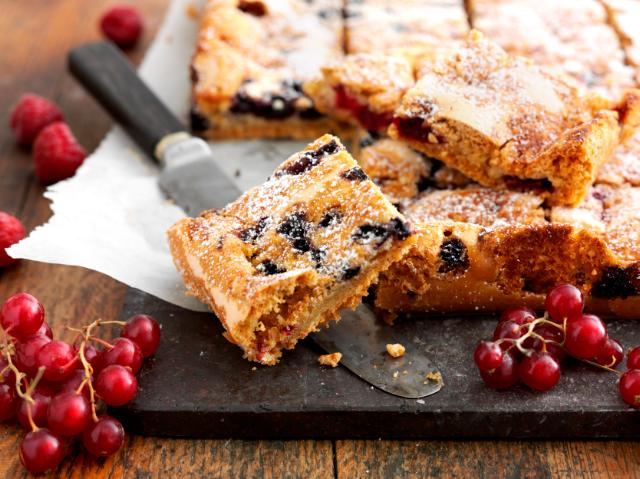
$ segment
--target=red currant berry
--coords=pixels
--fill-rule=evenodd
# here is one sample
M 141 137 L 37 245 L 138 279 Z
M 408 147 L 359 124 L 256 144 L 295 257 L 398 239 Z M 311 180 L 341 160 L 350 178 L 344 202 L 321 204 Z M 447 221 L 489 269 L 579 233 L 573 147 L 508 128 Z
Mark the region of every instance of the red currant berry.
M 520 325 L 530 322 L 536 319 L 535 313 L 531 309 L 524 307 L 519 307 L 517 308 L 509 308 L 503 311 L 500 317 L 500 322 L 509 321 L 513 321 Z
M 51 329 L 49 325 L 45 322 L 44 321 L 40 329 L 34 334 L 48 337 L 49 339 L 53 339 L 53 334 Z
M 87 427 L 91 420 L 91 408 L 89 403 L 85 397 L 74 392 L 64 392 L 57 395 L 52 398 L 48 409 L 47 418 L 48 426 L 53 433 L 60 436 L 75 436 L 79 434 Z
M 8 368 L 8 363 L 5 358 L 0 356 L 0 383 L 15 384 L 15 376 L 12 370 Z
M 548 353 L 541 353 L 535 352 L 530 355 L 525 357 L 522 361 L 519 368 L 519 373 L 520 377 L 525 384 L 532 389 L 538 391 L 546 391 L 551 389 L 558 383 L 561 374 L 560 365 L 556 358 Z
M 480 371 L 480 375 L 487 386 L 493 389 L 508 389 L 517 384 L 519 379 L 518 368 L 518 364 L 513 354 L 507 353 L 503 355 L 502 362 L 498 368 L 490 371 Z
M 545 347 L 547 352 L 553 356 L 560 362 L 562 362 L 566 356 L 566 352 L 560 345 L 564 340 L 564 334 L 562 330 L 550 325 L 543 324 L 535 328 L 535 332 L 545 340 Z M 542 351 L 542 341 L 536 338 L 531 347 L 537 351 Z M 552 344 L 557 343 L 559 344 Z
M 619 386 L 619 390 L 622 398 L 626 403 L 635 408 L 640 408 L 640 369 L 632 369 L 627 371 L 620 377 Z
M 603 347 L 596 357 L 594 359 L 595 362 L 603 366 L 614 368 L 621 363 L 624 357 L 624 351 L 622 345 L 617 340 L 607 337 Z
M 630 369 L 640 369 L 640 347 L 636 347 L 629 352 L 627 358 L 627 368 Z
M 497 368 L 502 364 L 503 352 L 500 346 L 494 342 L 489 342 L 482 341 L 478 345 L 474 353 L 474 361 L 479 370 L 484 371 L 490 371 Z
M 18 404 L 18 397 L 15 391 L 15 383 L 0 383 L 0 421 L 5 421 L 14 417 L 16 413 L 16 409 Z
M 71 374 L 71 375 L 62 382 L 59 388 L 59 392 L 68 392 L 77 393 L 78 389 L 85 379 L 85 373 L 84 369 L 75 369 Z M 90 395 L 89 386 L 85 385 L 80 392 L 86 399 L 90 400 Z
M 113 347 L 105 350 L 101 352 L 99 361 L 97 360 L 100 369 L 113 364 L 118 364 L 125 367 L 129 367 L 134 375 L 140 370 L 142 363 L 142 354 L 140 349 L 137 344 L 127 338 L 122 337 L 114 340 L 112 344 Z
M 128 5 L 116 5 L 106 11 L 100 20 L 100 27 L 105 36 L 122 48 L 129 48 L 135 45 L 139 39 L 143 29 L 143 22 L 142 17 L 138 10 L 132 6 Z
M 493 340 L 496 341 L 499 339 L 517 339 L 521 337 L 523 333 L 519 324 L 513 321 L 506 321 L 498 323 L 493 335 Z M 513 343 L 511 341 L 503 343 L 503 347 L 508 347 Z
M 83 444 L 90 454 L 99 457 L 104 457 L 109 456 L 117 452 L 124 442 L 124 430 L 120 422 L 113 418 L 108 416 L 103 416 L 96 422 L 91 424 L 84 432 L 82 438 Z
M 131 371 L 120 365 L 110 365 L 105 368 L 99 373 L 95 382 L 95 390 L 108 406 L 120 406 L 128 403 L 134 398 L 137 392 L 137 381 Z
M 57 467 L 64 457 L 64 448 L 61 441 L 47 429 L 40 429 L 28 433 L 22 441 L 20 447 L 20 458 L 22 463 L 28 471 L 34 474 L 38 474 Z
M 45 367 L 44 376 L 45 380 L 56 382 L 61 381 L 68 377 L 78 365 L 78 360 L 76 356 L 75 351 L 70 345 L 62 341 L 54 340 L 44 345 L 39 351 L 37 357 L 38 365 Z
M 29 294 L 25 293 L 19 293 L 12 296 L 4 303 L 0 312 L 0 323 L 7 333 L 16 338 L 25 338 L 34 334 L 39 330 L 43 323 L 44 319 L 44 309 L 42 305 L 36 298 Z
M 127 320 L 126 324 L 121 332 L 121 336 L 129 339 L 138 345 L 144 358 L 153 355 L 159 346 L 161 333 L 160 328 L 155 319 L 150 316 L 141 314 L 133 316 Z
M 16 365 L 19 370 L 30 376 L 35 376 L 39 366 L 37 357 L 38 353 L 43 346 L 52 341 L 49 337 L 42 335 L 32 335 L 16 345 Z
M 607 338 L 607 334 L 605 325 L 599 317 L 587 314 L 570 317 L 567 323 L 566 328 L 565 347 L 569 354 L 579 359 L 590 359 L 595 357 L 602 349 Z
M 554 287 L 547 295 L 545 302 L 545 308 L 553 321 L 562 324 L 567 318 L 581 314 L 584 308 L 584 299 L 581 291 L 572 285 L 565 284 Z
M 32 427 L 29 421 L 29 410 L 31 410 L 31 416 L 37 427 L 47 427 L 47 411 L 52 397 L 56 394 L 53 388 L 44 384 L 38 384 L 32 395 L 34 402 L 33 404 L 23 399 L 20 403 L 17 412 L 17 419 L 24 428 L 30 431 Z

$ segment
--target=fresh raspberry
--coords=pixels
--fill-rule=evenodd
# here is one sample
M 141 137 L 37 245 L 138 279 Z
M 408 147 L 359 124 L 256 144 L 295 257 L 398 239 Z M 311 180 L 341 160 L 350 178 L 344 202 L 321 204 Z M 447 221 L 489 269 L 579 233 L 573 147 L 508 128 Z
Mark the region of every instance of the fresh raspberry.
M 121 48 L 129 48 L 134 46 L 138 41 L 141 35 L 143 28 L 143 24 L 142 17 L 138 10 L 132 6 L 126 5 L 116 5 L 105 12 L 101 18 L 100 23 L 101 29 L 105 36 L 111 40 Z
M 44 127 L 54 122 L 63 120 L 63 115 L 58 106 L 45 98 L 31 93 L 28 93 L 21 96 L 11 113 L 10 120 L 10 126 L 18 143 L 22 145 L 30 145 Z
M 25 230 L 21 222 L 16 217 L 0 211 L 0 268 L 8 266 L 16 262 L 17 260 L 10 257 L 4 250 L 21 240 L 25 237 Z
M 37 137 L 33 147 L 33 156 L 35 167 L 35 174 L 41 182 L 46 184 L 55 182 L 72 176 L 85 159 L 86 153 L 73 135 L 68 125 L 62 122 L 56 122 L 46 127 Z

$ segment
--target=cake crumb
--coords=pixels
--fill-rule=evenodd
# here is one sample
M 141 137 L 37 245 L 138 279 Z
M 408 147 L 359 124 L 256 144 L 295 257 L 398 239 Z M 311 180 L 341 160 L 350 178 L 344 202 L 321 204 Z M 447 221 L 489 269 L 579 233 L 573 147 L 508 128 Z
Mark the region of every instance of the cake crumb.
M 188 4 L 187 4 L 185 8 L 185 12 L 189 18 L 193 20 L 197 20 L 199 18 L 200 14 L 198 9 L 195 4 L 192 2 Z
M 400 357 L 404 355 L 406 350 L 404 346 L 402 344 L 396 343 L 394 344 L 387 344 L 386 347 L 387 352 L 391 357 L 396 358 Z
M 440 372 L 431 372 L 426 375 L 426 379 L 430 381 L 432 381 L 443 384 L 443 381 L 442 376 Z
M 393 374 L 393 378 L 397 378 L 399 373 L 397 372 L 399 371 L 395 371 Z
M 322 355 L 318 357 L 318 362 L 322 365 L 334 367 L 337 367 L 342 357 L 342 353 L 338 352 L 334 352 L 334 353 Z
M 256 368 L 255 366 L 251 368 L 252 371 L 256 371 L 257 370 L 257 366 Z

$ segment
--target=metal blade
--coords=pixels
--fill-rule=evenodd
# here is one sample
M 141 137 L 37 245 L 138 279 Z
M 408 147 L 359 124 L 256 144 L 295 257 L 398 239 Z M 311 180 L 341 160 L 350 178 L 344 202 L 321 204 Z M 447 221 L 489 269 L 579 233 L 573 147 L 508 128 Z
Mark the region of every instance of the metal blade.
M 397 396 L 416 399 L 434 394 L 442 388 L 443 382 L 437 368 L 420 350 L 418 344 L 411 342 L 409 338 L 399 338 L 392 327 L 380 320 L 369 306 L 362 304 L 354 311 L 343 311 L 340 321 L 312 335 L 313 340 L 329 353 L 342 352 L 342 358 L 340 363 L 364 380 L 384 391 Z M 405 355 L 399 358 L 392 358 L 386 351 L 386 344 L 401 343 L 406 347 Z
M 205 210 L 213 208 L 220 208 L 235 200 L 240 196 L 241 192 L 222 170 L 214 163 L 211 151 L 208 144 L 200 139 L 192 137 L 169 145 L 164 151 L 162 157 L 163 168 L 159 179 L 159 183 L 164 192 L 178 204 L 190 216 L 195 216 Z

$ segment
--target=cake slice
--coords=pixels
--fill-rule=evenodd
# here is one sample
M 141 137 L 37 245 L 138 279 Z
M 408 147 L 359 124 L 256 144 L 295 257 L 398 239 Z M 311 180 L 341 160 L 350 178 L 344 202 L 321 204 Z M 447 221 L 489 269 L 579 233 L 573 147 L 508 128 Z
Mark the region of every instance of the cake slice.
M 467 44 L 446 60 L 438 62 L 404 95 L 401 106 L 396 110 L 389 132 L 391 137 L 405 141 L 412 147 L 447 164 L 487 187 L 534 191 L 552 204 L 575 205 L 584 198 L 600 166 L 609 159 L 619 143 L 630 135 L 638 125 L 638 90 L 630 90 L 616 106 L 601 97 L 586 93 L 565 77 L 555 74 L 522 58 L 509 56 L 496 44 L 475 31 L 470 34 Z
M 168 232 L 170 247 L 175 263 L 191 293 L 210 306 L 224 325 L 226 338 L 241 347 L 248 359 L 267 365 L 275 365 L 284 349 L 292 349 L 297 341 L 331 320 L 338 320 L 341 308 L 355 308 L 379 274 L 401 258 L 414 241 L 411 226 L 366 175 L 335 137 L 325 135 L 285 161 L 264 184 L 248 191 L 235 202 L 222 209 L 205 212 L 199 217 L 180 220 Z
M 315 109 L 312 101 L 302 91 L 302 82 L 318 73 L 320 65 L 343 56 L 342 2 L 338 0 L 324 0 L 320 2 L 308 2 L 304 0 L 208 0 L 203 13 L 194 56 L 191 63 L 192 103 L 191 125 L 194 132 L 208 138 L 314 138 L 329 131 L 339 130 L 340 126 L 333 120 L 322 115 Z
M 623 145 L 616 149 L 612 158 L 603 165 L 598 172 L 596 183 L 607 184 L 614 186 L 636 186 L 640 187 L 640 134 L 637 134 Z

